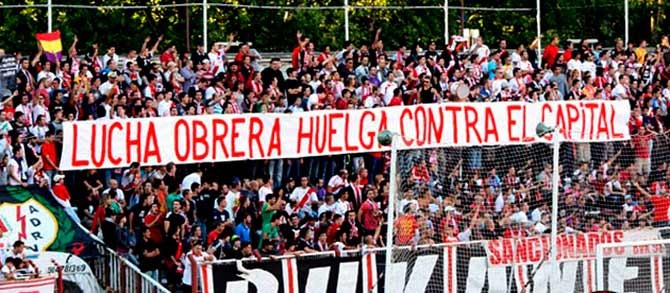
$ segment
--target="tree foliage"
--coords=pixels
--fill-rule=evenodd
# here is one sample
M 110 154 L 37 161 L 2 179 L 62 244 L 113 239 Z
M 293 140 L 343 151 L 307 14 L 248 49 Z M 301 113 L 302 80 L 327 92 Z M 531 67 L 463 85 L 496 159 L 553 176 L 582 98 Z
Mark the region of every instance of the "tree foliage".
M 122 52 L 138 48 L 145 36 L 165 36 L 166 41 L 177 46 L 181 52 L 185 50 L 188 36 L 192 47 L 202 39 L 202 4 L 192 7 L 132 9 L 99 9 L 53 8 L 54 29 L 62 30 L 65 48 L 76 34 L 85 47 L 97 42 L 103 47 L 114 45 Z M 327 44 L 339 48 L 344 40 L 344 11 L 340 9 L 308 10 L 284 10 L 223 7 L 209 6 L 208 11 L 208 33 L 210 41 L 226 40 L 229 33 L 236 33 L 239 40 L 250 41 L 261 51 L 290 51 L 295 44 L 294 34 L 298 29 L 320 46 Z M 557 35 L 563 38 L 597 38 L 609 45 L 615 37 L 624 37 L 623 0 L 556 0 L 541 1 L 542 29 L 545 44 L 551 35 Z M 444 26 L 443 9 L 349 9 L 350 39 L 357 43 L 371 41 L 377 28 L 382 28 L 386 49 L 393 49 L 400 44 L 412 44 L 433 39 L 443 43 Z M 460 27 L 479 29 L 488 44 L 505 37 L 511 45 L 530 43 L 536 33 L 535 10 L 518 12 L 500 11 L 467 10 L 462 13 L 458 8 L 461 4 L 468 7 L 535 8 L 535 0 L 449 0 L 449 35 L 460 34 Z M 8 51 L 32 51 L 36 50 L 34 33 L 46 31 L 47 25 L 46 8 L 0 8 L 0 46 Z M 670 22 L 665 15 L 670 5 L 668 1 L 652 0 L 630 0 L 630 40 L 635 41 L 642 39 L 657 39 Z M 342 6 L 345 0 L 217 0 L 224 3 L 239 4 L 314 7 Z M 52 0 L 58 4 L 105 5 L 149 5 L 193 2 L 202 3 L 197 0 Z M 442 6 L 444 0 L 348 0 L 351 6 Z M 17 0 L 1 4 L 44 4 L 46 0 Z M 190 15 L 190 26 L 187 30 L 186 13 Z

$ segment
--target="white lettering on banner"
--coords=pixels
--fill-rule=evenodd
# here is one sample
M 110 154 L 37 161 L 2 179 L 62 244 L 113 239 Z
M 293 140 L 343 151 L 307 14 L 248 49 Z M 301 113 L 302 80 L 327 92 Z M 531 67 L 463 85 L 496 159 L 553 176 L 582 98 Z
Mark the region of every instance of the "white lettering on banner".
M 417 257 L 413 267 L 412 272 L 406 286 L 402 286 L 405 288 L 404 292 L 407 293 L 425 292 L 428 284 L 432 275 L 438 259 L 440 255 L 425 255 Z M 402 278 L 402 279 L 404 283 L 404 278 Z
M 612 258 L 608 261 L 610 266 L 608 272 L 608 286 L 609 290 L 616 292 L 624 292 L 624 281 L 634 279 L 638 277 L 638 267 L 627 267 L 627 258 Z
M 310 269 L 305 287 L 305 292 L 313 292 L 317 293 L 322 292 L 324 293 L 327 292 L 328 280 L 330 272 L 330 267 L 320 267 L 318 268 L 314 268 Z M 354 288 L 355 290 L 355 283 Z
M 356 287 L 358 279 L 358 270 L 359 262 L 347 262 L 345 263 L 340 263 L 339 270 L 338 282 L 337 284 L 338 292 L 348 293 L 352 293 L 356 292 Z M 304 290 L 307 292 L 314 292 L 312 291 Z M 325 292 L 325 290 L 321 292 Z M 327 285 L 327 279 L 326 282 Z
M 232 288 L 228 287 L 226 292 L 248 292 L 246 291 L 235 291 L 235 290 L 248 288 L 248 283 L 253 284 L 256 288 L 258 292 L 278 292 L 279 288 L 279 282 L 273 274 L 262 269 L 245 269 L 241 261 L 238 260 L 236 263 L 238 271 L 242 272 L 238 276 L 246 281 L 237 281 Z M 213 280 L 207 281 L 211 284 L 213 284 Z M 209 274 L 210 278 L 213 278 L 213 274 Z M 246 284 L 239 283 L 241 282 L 245 282 Z M 231 285 L 230 281 L 227 285 Z M 213 291 L 207 291 L 212 293 Z
M 487 269 L 486 258 L 482 257 L 471 257 L 468 264 L 466 288 L 465 293 L 478 293 L 482 292 L 485 284 L 485 280 L 487 273 Z M 455 288 L 452 290 L 457 292 Z
M 559 234 L 557 240 L 557 257 L 559 261 L 594 259 L 596 246 L 601 243 L 617 243 L 634 240 L 638 241 L 659 239 L 658 232 L 654 230 L 626 231 L 617 230 L 613 231 L 567 234 Z M 550 247 L 550 236 L 519 238 L 515 239 L 509 238 L 498 240 L 488 240 L 485 246 L 489 265 L 494 266 L 506 266 L 514 264 L 532 264 L 541 262 L 543 258 L 549 255 Z M 646 245 L 638 247 L 638 246 L 612 248 L 603 250 L 605 257 L 617 255 L 647 256 L 660 253 L 663 247 L 658 245 Z
M 403 292 L 408 293 L 425 292 L 428 284 L 435 268 L 440 255 L 422 255 L 417 257 L 408 280 L 406 281 L 408 262 L 399 262 L 391 264 L 391 268 L 386 270 L 389 272 L 388 277 L 391 278 L 390 287 L 385 291 L 390 292 Z
M 85 121 L 64 123 L 63 148 L 60 167 L 64 170 L 124 167 L 135 161 L 145 165 L 158 165 L 174 162 L 178 164 L 256 159 L 290 158 L 347 153 L 375 152 L 389 149 L 378 144 L 375 134 L 385 129 L 401 134 L 400 149 L 452 146 L 521 144 L 541 141 L 550 142 L 552 137 L 535 138 L 535 127 L 539 122 L 560 127 L 562 139 L 578 142 L 630 139 L 627 124 L 630 114 L 630 107 L 628 101 L 566 101 L 537 103 L 452 103 L 340 111 L 320 111 L 295 114 L 278 114 L 218 115 Z
M 204 292 L 213 292 L 214 288 L 226 288 L 227 292 L 246 292 L 254 289 L 258 292 L 277 292 L 281 285 L 285 293 L 310 292 L 325 292 L 334 288 L 343 292 L 355 292 L 359 284 L 364 292 L 382 291 L 411 293 L 420 292 L 481 292 L 486 289 L 490 292 L 506 292 L 508 288 L 521 292 L 545 293 L 550 292 L 594 292 L 598 284 L 605 284 L 610 291 L 621 292 L 633 282 L 644 292 L 656 292 L 665 286 L 663 261 L 667 255 L 663 245 L 630 245 L 623 249 L 603 250 L 605 265 L 602 272 L 597 272 L 591 246 L 599 243 L 628 242 L 635 240 L 652 240 L 660 237 L 658 229 L 634 231 L 610 231 L 598 233 L 560 234 L 559 239 L 572 245 L 564 247 L 559 244 L 558 249 L 566 256 L 558 260 L 559 271 L 554 271 L 550 259 L 533 262 L 512 262 L 524 259 L 516 254 L 507 256 L 511 261 L 502 260 L 494 266 L 490 263 L 493 251 L 482 251 L 472 243 L 450 243 L 439 252 L 417 250 L 419 255 L 394 263 L 389 267 L 377 267 L 377 257 L 384 257 L 383 252 L 365 252 L 357 259 L 336 259 L 310 260 L 300 271 L 296 265 L 302 261 L 296 258 L 269 261 L 274 263 L 254 269 L 246 269 L 237 261 L 237 267 L 243 282 L 233 278 L 215 286 L 216 276 L 210 271 L 201 275 Z M 525 244 L 538 242 L 540 256 L 546 252 L 543 247 L 549 242 L 540 237 L 529 237 Z M 535 250 L 516 245 L 520 255 Z M 384 278 L 390 278 L 391 286 L 384 291 Z M 480 243 L 490 248 L 492 239 Z M 218 273 L 227 272 L 231 268 L 220 268 Z M 276 262 L 281 262 L 281 270 L 276 269 Z M 442 264 L 438 269 L 437 264 L 442 257 Z M 456 267 L 465 264 L 465 269 Z M 440 289 L 436 284 L 445 284 Z M 452 247 L 454 254 L 449 254 Z M 501 247 L 506 245 L 496 244 Z

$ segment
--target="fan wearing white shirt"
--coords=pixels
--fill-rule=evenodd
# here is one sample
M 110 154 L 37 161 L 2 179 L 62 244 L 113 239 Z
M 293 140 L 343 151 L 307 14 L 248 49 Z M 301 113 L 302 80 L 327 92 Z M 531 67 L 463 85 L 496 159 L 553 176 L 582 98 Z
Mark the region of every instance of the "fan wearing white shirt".
M 624 99 L 628 99 L 630 96 L 630 92 L 628 88 L 629 84 L 629 79 L 627 75 L 620 75 L 619 78 L 619 82 L 615 87 L 612 92 L 613 96 L 618 100 Z
M 336 207 L 336 200 L 335 202 L 334 197 L 332 194 L 328 194 L 325 199 L 325 203 L 319 207 L 318 212 L 318 216 L 320 217 L 323 213 L 328 212 L 333 212 L 334 214 Z
M 344 191 L 340 193 L 340 197 L 335 203 L 334 209 L 334 213 L 344 216 L 348 211 L 352 210 L 352 208 L 351 204 L 348 200 L 349 192 L 345 190 Z
M 348 186 L 347 178 L 348 176 L 348 171 L 345 169 L 341 169 L 338 174 L 333 176 L 329 181 L 327 187 L 327 191 L 330 193 L 337 194 L 344 187 Z
M 215 258 L 203 250 L 202 243 L 199 239 L 192 239 L 190 243 L 192 249 L 183 258 L 182 263 L 184 267 L 182 278 L 182 292 L 192 292 L 192 269 L 191 256 L 198 263 L 205 261 L 213 261 Z
M 192 183 L 196 183 L 201 184 L 202 170 L 199 170 L 199 169 L 194 172 L 184 177 L 181 184 L 181 190 L 190 190 Z
M 480 63 L 488 62 L 488 58 L 490 54 L 490 51 L 487 45 L 483 44 L 483 40 L 481 36 L 480 36 L 476 38 L 475 44 L 470 51 L 472 53 L 476 53 L 477 55 L 480 59 Z
M 581 53 L 578 51 L 573 51 L 572 55 L 572 59 L 568 61 L 567 65 L 567 69 L 569 72 L 575 70 L 581 70 L 582 63 L 581 60 Z
M 235 215 L 235 213 L 238 207 L 240 195 L 241 195 L 240 188 L 240 182 L 236 181 L 233 181 L 233 182 L 230 189 L 228 193 L 226 194 L 225 199 L 227 203 L 226 209 L 230 214 L 231 215 Z
M 585 61 L 581 63 L 581 69 L 579 69 L 583 72 L 587 72 L 592 78 L 596 78 L 596 66 L 594 62 L 595 58 L 592 54 L 587 54 L 587 57 Z
M 313 188 L 309 186 L 309 179 L 306 177 L 301 177 L 301 185 L 295 188 L 289 197 L 290 201 L 295 202 L 295 205 L 292 212 L 300 211 L 301 213 L 310 214 L 311 216 L 312 210 L 312 205 L 319 201 L 317 196 Z
M 125 199 L 124 192 L 119 188 L 117 180 L 113 179 L 109 179 L 109 188 L 103 191 L 102 194 L 107 194 L 112 198 L 116 200 L 123 207 L 125 207 Z
M 165 117 L 170 116 L 170 112 L 172 105 L 173 104 L 171 100 L 167 99 L 161 92 L 157 96 L 158 104 L 157 108 L 158 116 L 163 117 Z
M 380 92 L 380 94 L 383 98 L 384 102 L 384 104 L 389 104 L 390 102 L 393 97 L 393 94 L 394 90 L 399 86 L 393 81 L 395 80 L 395 76 L 393 72 L 392 72 L 388 74 L 388 76 L 387 80 L 382 83 L 379 88 Z
M 268 195 L 273 193 L 272 185 L 273 187 L 273 181 L 272 177 L 268 176 L 267 176 L 263 178 L 263 184 L 258 191 L 258 200 L 261 204 L 267 201 L 266 199 L 267 195 Z

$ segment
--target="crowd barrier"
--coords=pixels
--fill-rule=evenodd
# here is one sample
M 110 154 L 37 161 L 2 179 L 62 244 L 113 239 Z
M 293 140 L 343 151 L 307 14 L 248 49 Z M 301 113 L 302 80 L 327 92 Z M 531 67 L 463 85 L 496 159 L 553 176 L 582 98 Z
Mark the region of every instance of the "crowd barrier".
M 171 293 L 166 288 L 146 274 L 142 273 L 138 267 L 125 258 L 113 251 L 107 248 L 106 253 L 103 257 L 97 258 L 91 261 L 91 266 L 99 281 L 107 291 L 123 293 L 129 292 L 146 293 Z

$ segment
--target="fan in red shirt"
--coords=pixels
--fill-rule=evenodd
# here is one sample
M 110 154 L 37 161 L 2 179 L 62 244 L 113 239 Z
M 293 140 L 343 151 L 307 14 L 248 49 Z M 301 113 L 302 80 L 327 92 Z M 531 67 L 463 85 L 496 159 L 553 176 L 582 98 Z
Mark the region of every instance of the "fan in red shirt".
M 670 197 L 667 193 L 659 195 L 653 195 L 643 188 L 638 183 L 634 181 L 633 184 L 642 195 L 646 197 L 651 201 L 653 208 L 653 225 L 656 227 L 663 227 L 667 226 L 670 220 L 669 218 L 670 204 Z
M 551 41 L 551 42 L 544 50 L 544 52 L 542 58 L 544 64 L 550 68 L 555 64 L 559 52 L 559 48 L 558 46 L 560 39 L 556 36 L 554 36 Z
M 413 214 L 413 208 L 411 203 L 403 207 L 404 214 L 395 221 L 394 225 L 396 232 L 396 245 L 409 245 L 413 244 L 413 240 L 415 235 L 418 228 L 418 224 Z
M 401 106 L 403 105 L 403 101 L 401 96 L 400 94 L 401 90 L 399 88 L 395 88 L 394 91 L 393 96 L 389 102 L 390 103 L 386 106 Z
M 310 39 L 306 37 L 303 37 L 302 33 L 299 30 L 296 34 L 298 41 L 298 46 L 295 47 L 292 53 L 292 67 L 294 71 L 299 72 L 303 72 L 301 64 L 304 64 L 305 52 L 306 45 L 309 43 Z
M 166 67 L 169 62 L 177 62 L 176 58 L 177 52 L 176 47 L 177 46 L 173 45 L 170 47 L 160 55 L 160 61 L 163 66 Z
M 44 163 L 43 169 L 49 174 L 50 178 L 54 176 L 54 172 L 58 170 L 59 162 L 57 155 L 56 149 L 56 145 L 54 141 L 54 132 L 50 130 L 46 131 L 45 140 L 41 147 L 41 156 Z
M 635 154 L 635 159 L 636 165 L 638 169 L 638 173 L 643 174 L 649 174 L 651 170 L 650 153 L 649 143 L 652 139 L 653 133 L 649 133 L 644 126 L 639 128 L 638 134 L 634 136 L 632 140 L 632 144 Z
M 411 169 L 412 179 L 415 183 L 419 184 L 421 183 L 425 184 L 429 182 L 430 181 L 430 177 L 428 169 L 424 160 L 420 160 L 418 165 L 416 165 Z
M 219 237 L 223 232 L 225 228 L 225 222 L 220 222 L 216 223 L 216 228 L 209 233 L 208 233 L 206 242 L 207 246 L 209 246 L 213 244 Z
M 70 200 L 71 196 L 67 188 L 64 183 L 63 178 L 66 176 L 62 175 L 56 175 L 55 177 L 54 175 L 54 180 L 55 184 L 53 185 L 52 190 L 54 194 L 59 200 L 68 205 Z

